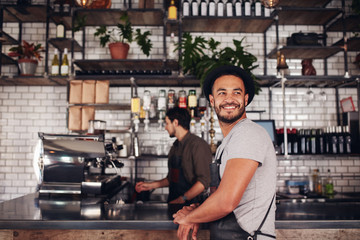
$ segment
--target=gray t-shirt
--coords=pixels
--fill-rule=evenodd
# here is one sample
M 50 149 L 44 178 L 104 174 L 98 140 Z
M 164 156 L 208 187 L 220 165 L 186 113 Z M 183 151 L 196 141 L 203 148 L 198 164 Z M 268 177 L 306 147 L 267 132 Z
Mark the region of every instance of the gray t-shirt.
M 259 227 L 268 209 L 276 191 L 276 156 L 273 144 L 268 134 L 264 128 L 248 119 L 243 119 L 235 125 L 228 135 L 223 140 L 221 144 L 217 149 L 216 158 L 220 157 L 221 152 L 223 151 L 220 168 L 220 176 L 222 177 L 224 172 L 225 166 L 228 160 L 236 158 L 251 159 L 259 162 L 259 166 L 244 193 L 239 204 L 233 211 L 241 228 L 251 234 Z M 275 235 L 275 214 L 276 206 L 274 199 L 271 209 L 261 230 L 263 233 Z M 262 235 L 258 235 L 258 239 L 272 239 Z

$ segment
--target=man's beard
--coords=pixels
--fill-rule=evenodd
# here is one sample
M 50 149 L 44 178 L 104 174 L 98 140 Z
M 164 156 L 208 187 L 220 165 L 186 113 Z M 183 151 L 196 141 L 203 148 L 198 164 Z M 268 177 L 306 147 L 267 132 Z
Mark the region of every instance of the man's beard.
M 235 104 L 225 104 L 225 105 L 218 107 L 215 104 L 215 111 L 217 115 L 219 121 L 230 124 L 235 122 L 241 118 L 244 114 L 245 112 L 245 108 L 243 105 Z M 236 110 L 235 115 L 221 115 L 221 110 L 220 108 L 225 106 L 229 106 L 230 105 L 236 105 L 237 112 Z

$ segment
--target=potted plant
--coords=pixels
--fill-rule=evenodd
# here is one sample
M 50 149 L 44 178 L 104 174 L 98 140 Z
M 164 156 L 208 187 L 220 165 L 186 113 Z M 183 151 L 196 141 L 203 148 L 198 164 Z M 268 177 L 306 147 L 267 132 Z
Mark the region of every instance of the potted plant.
M 20 71 L 20 75 L 25 76 L 32 76 L 35 74 L 38 63 L 39 60 L 40 62 L 42 57 L 40 54 L 43 49 L 43 48 L 40 43 L 36 45 L 33 43 L 29 43 L 23 39 L 22 44 L 21 44 L 16 47 L 13 47 L 8 50 L 10 51 L 7 56 L 14 57 L 18 57 L 18 63 Z
M 200 81 L 201 87 L 208 72 L 219 66 L 226 65 L 233 65 L 241 67 L 250 73 L 254 80 L 256 93 L 257 93 L 261 90 L 256 81 L 256 77 L 250 72 L 259 66 L 255 65 L 257 58 L 252 54 L 246 51 L 242 45 L 244 38 L 240 40 L 233 40 L 234 48 L 228 47 L 219 50 L 220 43 L 212 38 L 208 40 L 200 36 L 192 37 L 189 33 L 185 32 L 180 43 L 178 44 L 176 50 L 181 47 L 182 51 L 182 55 L 180 56 L 179 63 L 182 68 L 183 73 L 186 74 L 195 75 Z
M 93 36 L 100 37 L 100 44 L 103 48 L 108 43 L 112 59 L 126 59 L 128 52 L 129 48 L 129 44 L 135 40 L 140 47 L 143 53 L 147 56 L 149 56 L 152 46 L 151 40 L 148 38 L 151 34 L 150 31 L 145 31 L 143 34 L 140 29 L 134 30 L 127 14 L 127 12 L 121 16 L 120 21 L 123 23 L 118 23 L 117 28 L 112 29 L 108 30 L 106 26 L 99 26 Z

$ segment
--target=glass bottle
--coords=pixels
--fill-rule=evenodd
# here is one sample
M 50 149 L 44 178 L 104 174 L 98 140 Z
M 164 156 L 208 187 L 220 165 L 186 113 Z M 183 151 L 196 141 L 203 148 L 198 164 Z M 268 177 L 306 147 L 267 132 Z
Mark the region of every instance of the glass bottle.
M 149 111 L 150 110 L 151 102 L 151 92 L 149 90 L 145 90 L 144 92 L 143 101 L 143 108 L 145 111 Z
M 58 55 L 58 49 L 55 49 L 54 52 L 54 56 L 52 61 L 51 70 L 51 75 L 54 76 L 58 76 L 60 72 L 59 60 Z
M 352 140 L 351 135 L 349 130 L 349 126 L 344 126 L 344 131 L 345 135 L 343 136 L 345 136 L 344 147 L 346 153 L 348 154 L 352 153 L 351 144 L 352 144 Z
M 184 0 L 183 2 L 182 9 L 182 13 L 184 17 L 190 16 L 190 4 L 188 0 Z
M 62 76 L 68 76 L 69 74 L 69 67 L 68 54 L 68 50 L 66 47 L 64 50 L 64 55 L 62 60 L 61 69 L 60 71 Z
M 166 111 L 166 91 L 164 89 L 160 89 L 162 90 L 159 90 L 159 94 L 157 104 L 157 110 L 160 111 Z
M 225 8 L 227 18 L 228 17 L 232 17 L 234 14 L 233 15 L 234 10 L 234 6 L 232 0 L 228 0 L 226 3 Z
M 243 8 L 244 10 L 244 14 L 242 15 L 247 16 L 251 16 L 251 5 L 250 0 L 245 0 Z
M 178 107 L 181 108 L 187 108 L 187 98 L 185 90 L 181 90 L 179 91 L 178 102 Z
M 199 16 L 198 7 L 198 5 L 197 0 L 193 0 L 191 3 L 191 15 L 194 16 Z
M 175 40 L 175 35 L 172 31 L 170 38 L 170 41 L 168 49 L 168 59 L 176 59 L 176 54 L 177 56 L 175 49 L 176 49 Z
M 198 103 L 198 108 L 199 116 L 202 117 L 203 117 L 205 112 L 207 108 L 207 100 L 204 94 L 203 95 L 203 91 L 199 98 Z
M 205 0 L 201 0 L 200 4 L 199 5 L 199 10 L 200 16 L 206 16 L 208 15 L 207 10 L 207 4 Z
M 255 6 L 255 12 L 254 10 L 255 16 L 262 16 L 262 5 L 260 1 L 261 0 L 256 0 L 254 4 Z
M 189 90 L 188 101 L 188 109 L 189 107 L 191 117 L 194 118 L 195 116 L 195 112 L 197 105 L 197 103 L 196 90 Z
M 56 37 L 59 38 L 65 38 L 65 26 L 63 22 L 60 22 L 56 27 Z
M 173 89 L 169 89 L 168 92 L 168 101 L 167 99 L 168 104 L 168 106 L 167 104 L 168 109 L 174 108 L 175 106 L 176 101 L 175 96 L 175 91 Z
M 338 138 L 338 153 L 341 154 L 345 153 L 344 146 L 345 141 L 343 131 L 342 133 L 342 128 L 341 126 L 337 126 L 336 129 L 337 134 Z
M 177 6 L 176 8 L 174 0 L 171 0 L 170 5 L 168 9 L 168 19 L 171 20 L 176 20 L 177 18 Z
M 235 5 L 234 3 L 235 11 L 235 16 L 242 16 L 242 4 L 240 0 L 236 0 Z
M 219 17 L 223 17 L 224 15 L 224 4 L 222 0 L 219 0 L 217 4 L 217 16 Z
M 216 5 L 214 1 L 215 0 L 210 0 L 208 6 L 208 15 L 211 16 L 216 16 Z
M 336 132 L 336 128 L 337 127 L 333 126 L 331 128 L 330 136 L 331 136 L 330 140 L 331 138 L 330 146 L 330 150 L 332 154 L 336 154 L 338 153 L 337 149 L 338 151 L 338 138 Z
M 324 192 L 326 196 L 332 196 L 334 194 L 334 190 L 333 179 L 332 180 L 330 169 L 328 169 L 327 175 L 324 186 Z

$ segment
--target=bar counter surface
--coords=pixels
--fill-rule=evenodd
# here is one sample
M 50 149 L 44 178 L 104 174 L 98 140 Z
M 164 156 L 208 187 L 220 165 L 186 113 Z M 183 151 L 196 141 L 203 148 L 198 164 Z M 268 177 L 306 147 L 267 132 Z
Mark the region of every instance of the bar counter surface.
M 105 204 L 95 198 L 76 199 L 62 198 L 40 198 L 36 192 L 22 197 L 0 203 L 0 229 L 103 229 L 124 229 L 159 230 L 173 230 L 178 228 L 172 221 L 172 214 L 182 206 L 178 205 L 169 205 L 165 203 L 156 203 L 150 202 L 139 204 L 122 204 L 117 201 L 110 201 Z M 360 203 L 359 198 L 350 198 L 340 195 L 332 199 L 289 199 L 277 200 L 276 223 L 276 229 L 360 229 Z M 206 229 L 206 225 L 202 226 Z

